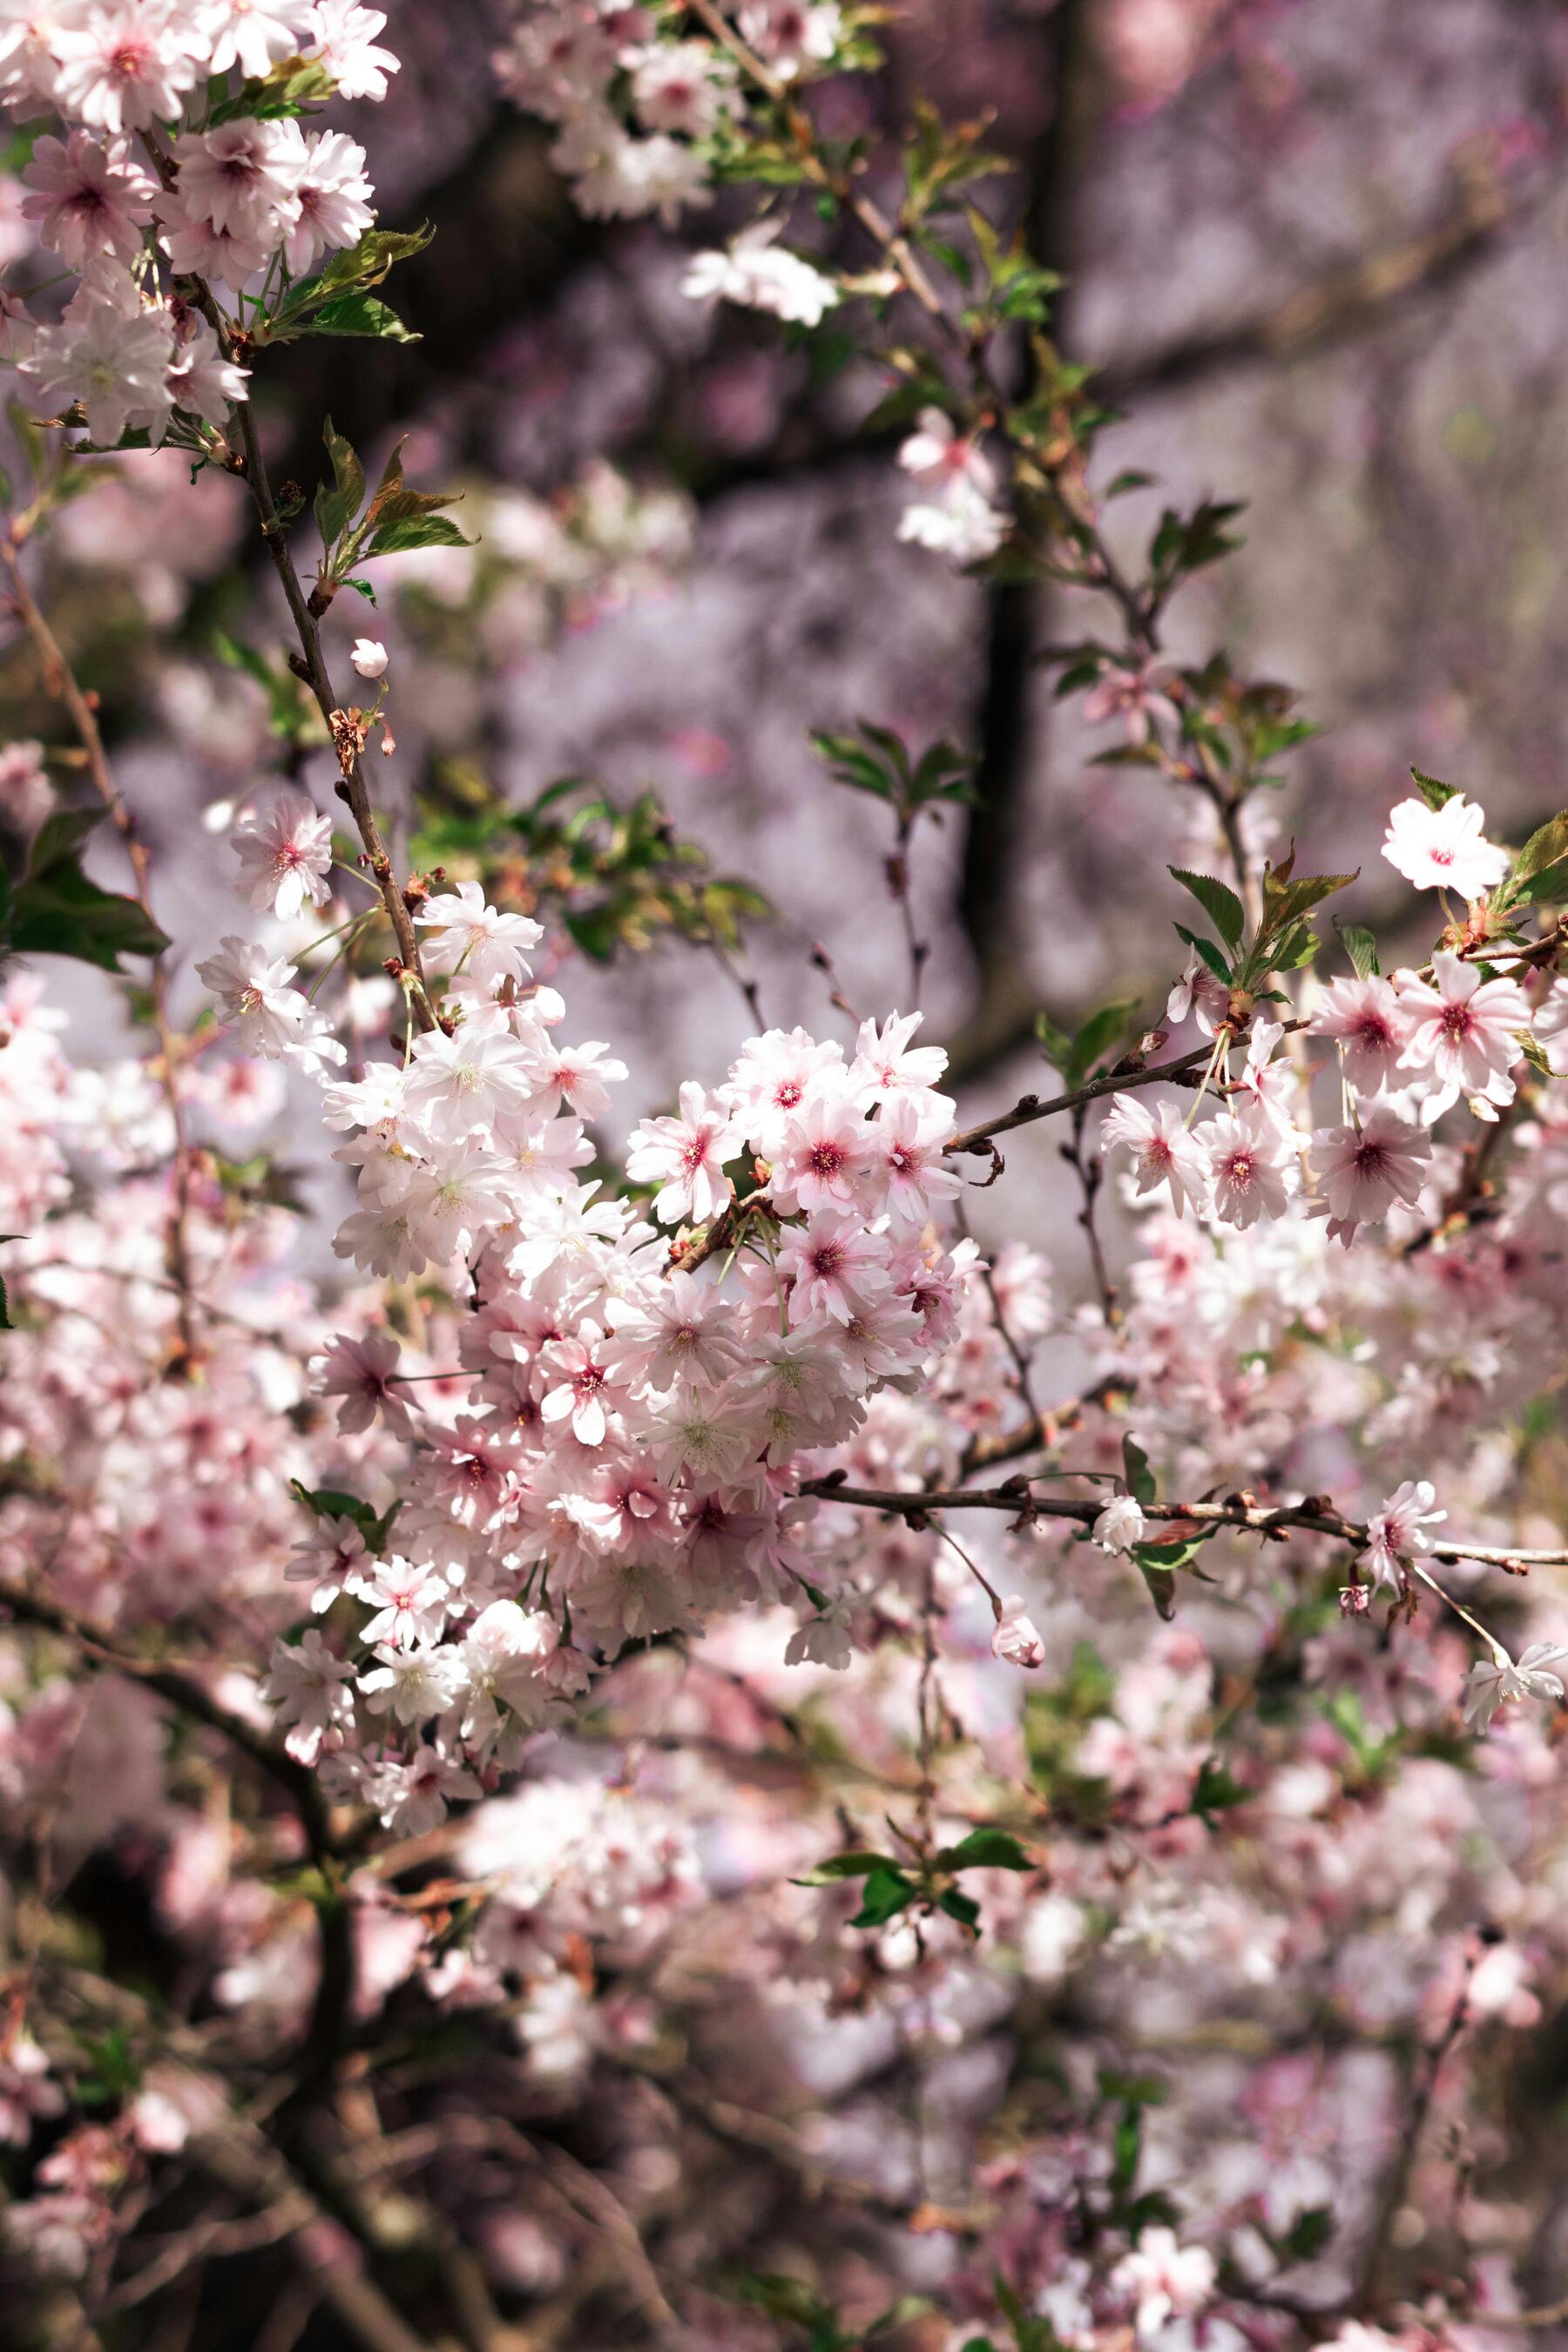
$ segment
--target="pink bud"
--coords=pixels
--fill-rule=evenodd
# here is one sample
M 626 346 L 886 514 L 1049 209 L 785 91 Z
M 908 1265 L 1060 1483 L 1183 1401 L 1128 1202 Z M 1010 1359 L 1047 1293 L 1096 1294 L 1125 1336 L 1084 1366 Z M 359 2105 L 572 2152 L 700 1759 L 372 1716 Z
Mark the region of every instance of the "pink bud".
M 1001 1601 L 991 1644 L 994 1655 L 1021 1668 L 1032 1670 L 1043 1665 L 1046 1653 L 1043 1640 L 1026 1614 L 1023 1596 L 1014 1595 Z

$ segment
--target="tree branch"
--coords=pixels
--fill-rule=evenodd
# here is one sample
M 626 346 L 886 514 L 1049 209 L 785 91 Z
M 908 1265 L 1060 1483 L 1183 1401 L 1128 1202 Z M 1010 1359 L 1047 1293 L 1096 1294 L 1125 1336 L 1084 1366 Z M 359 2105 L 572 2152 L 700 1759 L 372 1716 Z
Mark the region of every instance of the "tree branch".
M 1035 1496 L 1026 1478 L 1019 1475 L 996 1488 L 888 1490 L 851 1486 L 831 1473 L 802 1483 L 800 1492 L 814 1498 L 888 1512 L 917 1522 L 942 1510 L 970 1508 L 1004 1511 L 1022 1519 L 1057 1518 L 1089 1527 L 1099 1517 L 1104 1503 Z M 1149 1507 L 1149 1523 L 1168 1528 L 1175 1534 L 1203 1527 L 1228 1527 L 1276 1538 L 1291 1530 L 1319 1533 L 1363 1549 L 1369 1539 L 1368 1528 L 1342 1515 L 1323 1497 L 1311 1497 L 1299 1506 L 1262 1506 L 1236 1498 L 1224 1502 L 1179 1502 Z M 1521 1573 L 1533 1566 L 1568 1566 L 1568 1549 L 1524 1549 L 1466 1542 L 1436 1542 L 1426 1556 L 1446 1563 L 1471 1561 Z

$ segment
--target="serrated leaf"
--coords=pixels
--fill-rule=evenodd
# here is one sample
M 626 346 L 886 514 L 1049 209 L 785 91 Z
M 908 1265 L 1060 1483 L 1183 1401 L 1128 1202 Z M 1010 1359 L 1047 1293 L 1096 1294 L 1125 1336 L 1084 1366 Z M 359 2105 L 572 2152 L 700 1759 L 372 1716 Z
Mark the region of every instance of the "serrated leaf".
M 372 229 L 354 247 L 332 257 L 321 272 L 292 286 L 269 320 L 258 322 L 251 331 L 257 341 L 293 340 L 305 331 L 312 317 L 335 295 L 352 289 L 364 290 L 381 282 L 396 263 L 423 250 L 431 241 L 435 231 L 427 225 L 411 233 Z
M 1516 886 L 1523 886 L 1568 861 L 1568 812 L 1559 814 L 1533 833 L 1521 852 L 1504 886 L 1503 898 L 1511 899 L 1516 894 Z M 1558 886 L 1568 892 L 1568 870 L 1555 878 Z
M 1265 926 L 1268 930 L 1279 934 L 1331 895 L 1344 888 L 1358 878 L 1359 869 L 1350 874 L 1293 877 L 1283 869 L 1266 871 L 1264 877 Z
M 1459 789 L 1426 774 L 1412 766 L 1410 773 L 1423 797 L 1434 811 L 1439 810 L 1451 799 L 1458 795 Z
M 1172 866 L 1167 870 L 1203 907 L 1222 940 L 1234 954 L 1239 949 L 1245 929 L 1245 912 L 1240 900 L 1229 887 L 1215 877 Z
M 315 517 L 326 548 L 330 549 L 357 516 L 365 496 L 366 481 L 363 466 L 350 442 L 336 431 L 329 415 L 324 422 L 323 439 L 333 470 L 334 488 L 329 492 L 323 485 L 318 491 L 315 503 Z
M 440 514 L 427 513 L 402 518 L 379 526 L 363 554 L 373 557 L 433 546 L 468 546 L 473 544 L 449 518 Z
M 312 335 L 390 340 L 408 344 L 423 340 L 419 334 L 409 329 L 392 308 L 379 298 L 356 288 L 332 296 L 318 307 L 306 331 Z
M 1179 922 L 1173 926 L 1183 941 L 1195 951 L 1215 977 L 1228 988 L 1232 982 L 1231 969 L 1218 947 L 1205 936 L 1196 935 Z
M 1514 1032 L 1515 1038 L 1525 1061 L 1542 1076 L 1549 1078 L 1556 1075 L 1545 1051 L 1530 1031 Z
M 1373 934 L 1364 927 L 1342 923 L 1338 918 L 1333 918 L 1334 927 L 1358 977 L 1364 979 L 1378 976 L 1380 970 L 1377 947 Z

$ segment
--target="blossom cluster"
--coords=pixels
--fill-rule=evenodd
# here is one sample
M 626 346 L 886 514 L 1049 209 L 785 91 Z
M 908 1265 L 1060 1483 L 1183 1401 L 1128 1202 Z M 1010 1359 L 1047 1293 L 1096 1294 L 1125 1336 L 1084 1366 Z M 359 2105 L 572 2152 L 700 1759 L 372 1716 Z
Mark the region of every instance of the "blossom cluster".
M 953 1106 L 934 1089 L 945 1056 L 914 1043 L 919 1015 L 864 1024 L 853 1056 L 797 1029 L 754 1039 L 721 1087 L 682 1087 L 679 1114 L 634 1129 L 626 1166 L 660 1224 L 707 1233 L 732 1215 L 735 1296 L 721 1298 L 721 1267 L 671 1271 L 654 1223 L 583 1170 L 594 1158 L 584 1123 L 603 1115 L 624 1068 L 602 1044 L 559 1045 L 560 995 L 529 981 L 539 925 L 499 911 L 469 883 L 421 905 L 428 971 L 447 973 L 440 1021 L 412 1040 L 405 1061 L 327 1086 L 327 1118 L 351 1132 L 336 1156 L 357 1171 L 358 1202 L 335 1244 L 366 1275 L 404 1283 L 431 1273 L 474 1305 L 459 1349 L 467 1378 L 461 1412 L 432 1423 L 399 1383 L 396 1344 L 384 1335 L 346 1336 L 325 1354 L 322 1375 L 351 1430 L 380 1412 L 398 1434 L 421 1437 L 400 1497 L 395 1553 L 377 1559 L 352 1521 L 327 1520 L 297 1565 L 321 1611 L 345 1590 L 372 1612 L 359 1631 L 371 1654 L 358 1675 L 315 1634 L 276 1654 L 271 1689 L 303 1761 L 327 1754 L 342 1793 L 374 1794 L 390 1825 L 466 1786 L 460 1757 L 485 1769 L 515 1754 L 519 1735 L 585 1686 L 593 1660 L 633 1640 L 693 1630 L 712 1612 L 787 1601 L 804 1620 L 794 1654 L 838 1654 L 846 1643 L 798 1497 L 799 1468 L 856 1431 L 878 1389 L 917 1378 L 951 1332 L 973 1254 L 936 1244 L 931 1216 L 959 1187 L 942 1158 Z M 235 938 L 201 971 L 255 1049 L 321 1072 L 336 1046 L 284 967 Z M 236 840 L 247 887 L 292 913 L 303 888 L 323 893 L 330 846 L 308 803 L 288 795 Z M 408 1754 L 365 1760 L 367 1733 L 388 1713 L 407 1736 Z M 730 1168 L 750 1166 L 758 1179 L 739 1207 Z
M 710 36 L 670 22 L 686 15 L 634 0 L 544 0 L 524 7 L 495 65 L 500 87 L 518 105 L 555 127 L 550 161 L 569 183 L 579 209 L 593 218 L 631 218 L 656 214 L 671 225 L 683 209 L 710 205 L 716 141 L 742 110 L 735 62 Z M 845 16 L 834 0 L 726 0 L 726 13 L 739 37 L 774 75 L 792 84 L 821 73 L 832 64 L 846 35 Z
M 244 789 L 208 813 L 249 919 L 195 966 L 217 1008 L 176 1025 L 160 969 L 146 1058 L 77 1066 L 30 976 L 0 992 L 0 1181 L 9 1377 L 0 1395 L 0 1808 L 19 1825 L 17 1966 L 0 2039 L 0 2141 L 16 2156 L 0 2259 L 132 2304 L 148 2273 L 117 2256 L 172 2173 L 184 2194 L 259 2137 L 258 2225 L 300 2234 L 312 2297 L 342 2268 L 304 2189 L 276 2193 L 304 2115 L 350 2222 L 366 2181 L 406 2183 L 379 2216 L 462 2261 L 467 2329 L 586 2272 L 574 2215 L 602 2216 L 657 2326 L 667 2285 L 694 2346 L 754 2342 L 689 2294 L 700 2221 L 660 2201 L 720 2153 L 721 2225 L 771 2247 L 800 2188 L 816 2290 L 771 2268 L 746 2280 L 757 2305 L 837 2344 L 879 2331 L 827 2303 L 875 2270 L 938 2295 L 960 2345 L 1412 2352 L 1511 2340 L 1528 2200 L 1474 2189 L 1500 2163 L 1500 2048 L 1542 2021 L 1568 1982 L 1555 1751 L 1567 1653 L 1550 1570 L 1563 1563 L 1551 1413 L 1568 1324 L 1568 990 L 1479 807 L 1428 780 L 1390 815 L 1386 858 L 1445 918 L 1429 960 L 1382 976 L 1369 935 L 1346 932 L 1353 977 L 1307 976 L 1244 807 L 1212 800 L 1237 887 L 1180 872 L 1224 940 L 1194 944 L 1164 1019 L 1190 1026 L 1157 1093 L 1163 1034 L 1040 1035 L 1061 1068 L 1097 1296 L 1077 1300 L 1030 1241 L 970 1238 L 964 1181 L 1018 1203 L 991 1136 L 1057 1111 L 1034 1096 L 964 1137 L 946 1060 L 911 1009 L 827 1034 L 764 1025 L 616 1143 L 616 1049 L 572 1038 L 553 908 L 518 853 L 527 811 L 466 871 L 397 872 L 364 808 L 353 742 L 409 695 L 396 626 L 470 679 L 679 551 L 683 510 L 595 468 L 552 509 L 511 488 L 484 501 L 485 548 L 438 537 L 413 549 L 405 614 L 370 623 L 348 658 L 374 703 L 289 733 L 290 785 Z M 19 100 L 65 117 L 34 156 L 57 249 L 165 341 L 200 341 L 175 271 L 229 287 L 252 321 L 370 218 L 360 151 L 242 90 L 214 105 L 213 74 L 380 95 L 380 18 L 349 4 L 95 11 L 87 0 L 11 40 Z M 524 13 L 501 66 L 591 214 L 666 213 L 705 197 L 740 114 L 742 67 L 690 29 L 713 12 L 551 0 Z M 1015 529 L 985 408 L 919 407 L 899 461 L 915 493 L 900 535 L 963 564 L 986 562 Z M 1219 723 L 1151 647 L 1158 575 L 1114 661 L 1093 647 L 1087 711 L 1188 784 Z M 134 383 L 113 333 L 51 395 L 155 436 L 174 414 L 218 426 L 244 383 L 214 342 L 183 398 L 149 329 Z M 811 327 L 851 289 L 786 247 L 773 215 L 686 265 L 685 288 Z M 289 1256 L 293 1172 L 255 1139 L 318 1097 L 351 1207 L 326 1280 Z M 834 61 L 852 11 L 757 0 L 724 20 L 784 87 Z M 145 1918 L 178 1990 L 167 2011 L 95 1973 L 95 1877 Z M 894 805 L 901 855 L 947 771 L 888 754 L 857 780 Z M 35 743 L 10 747 L 0 799 L 35 841 L 55 791 Z M 1100 1144 L 1131 1155 L 1113 1281 L 1094 1225 Z M 365 855 L 343 847 L 311 767 L 327 730 Z M 1443 2256 L 1406 2301 L 1379 2273 L 1426 2233 Z M 1080 585 L 1109 583 L 1089 533 L 1062 554 Z M 565 2149 L 588 2114 L 613 2190 Z M 520 2198 L 518 2165 L 571 2198 Z
M 226 291 L 237 326 L 265 289 L 282 294 L 337 250 L 355 247 L 374 219 L 363 148 L 339 130 L 306 130 L 295 110 L 268 102 L 278 68 L 302 73 L 313 98 L 381 99 L 398 60 L 377 42 L 385 16 L 352 0 L 218 0 L 195 6 L 166 0 L 86 0 L 86 5 L 12 18 L 0 43 L 0 97 L 24 118 L 57 117 L 62 132 L 37 135 L 24 172 L 24 212 L 79 282 L 57 318 L 37 319 L 13 293 L 4 299 L 4 352 L 28 381 L 31 398 L 84 421 L 93 445 L 114 447 L 127 434 L 160 443 L 179 418 L 221 431 L 233 404 L 247 397 L 247 370 L 232 356 L 229 320 L 215 304 L 191 300 L 187 279 Z

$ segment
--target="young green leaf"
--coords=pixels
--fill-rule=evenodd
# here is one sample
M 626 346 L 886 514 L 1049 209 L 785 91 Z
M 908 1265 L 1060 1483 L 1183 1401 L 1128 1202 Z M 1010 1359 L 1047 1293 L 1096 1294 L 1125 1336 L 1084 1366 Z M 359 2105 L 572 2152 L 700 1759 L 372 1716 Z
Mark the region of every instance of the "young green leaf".
M 372 557 L 432 546 L 468 546 L 473 544 L 448 517 L 432 513 L 406 517 L 379 525 L 363 554 Z
M 314 506 L 315 518 L 324 543 L 329 550 L 357 516 L 365 494 L 366 483 L 363 467 L 350 442 L 336 431 L 329 415 L 323 425 L 323 440 L 333 469 L 334 488 L 330 492 L 323 484 L 317 491 Z
M 1373 934 L 1363 927 L 1342 923 L 1338 917 L 1332 919 L 1342 943 L 1358 977 L 1363 979 L 1378 976 L 1380 969 L 1376 942 Z
M 1535 831 L 1520 853 L 1499 897 L 1501 904 L 1528 904 L 1545 900 L 1568 898 L 1568 811 L 1555 816 Z
M 861 1907 L 848 1924 L 858 1927 L 879 1927 L 906 1908 L 916 1895 L 917 1886 L 897 1867 L 881 1867 L 869 1874 L 865 1880 Z
M 971 1831 L 954 1845 L 941 1849 L 933 1858 L 936 1867 L 952 1871 L 981 1867 L 1026 1871 L 1037 1867 L 1033 1860 L 1012 1833 L 994 1827 L 983 1827 Z
M 829 1857 L 818 1864 L 805 1876 L 791 1882 L 805 1886 L 814 1886 L 857 1877 L 865 1877 L 879 1870 L 897 1870 L 899 1866 L 894 1857 L 868 1851 L 853 1851 Z
M 1439 810 L 1448 801 L 1458 795 L 1459 789 L 1426 774 L 1412 766 L 1410 773 L 1423 797 L 1434 811 Z
M 1194 896 L 1208 915 L 1220 937 L 1234 954 L 1239 949 L 1245 929 L 1245 914 L 1241 902 L 1228 887 L 1215 877 L 1172 866 L 1167 869 L 1176 880 Z

